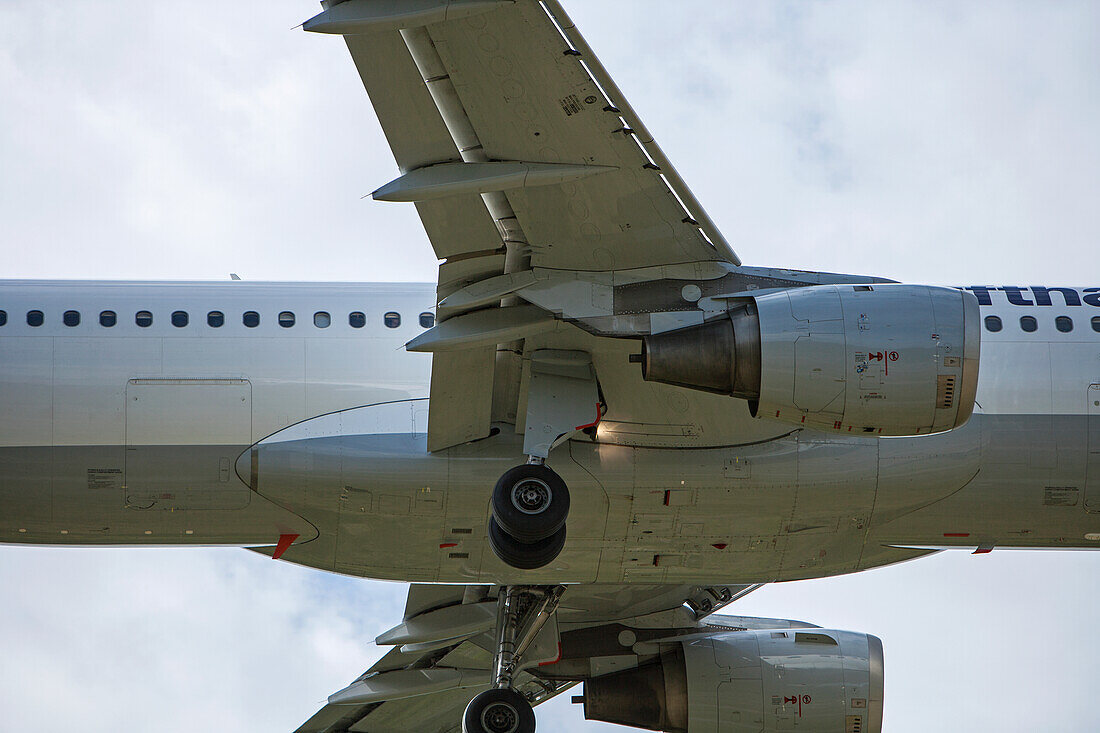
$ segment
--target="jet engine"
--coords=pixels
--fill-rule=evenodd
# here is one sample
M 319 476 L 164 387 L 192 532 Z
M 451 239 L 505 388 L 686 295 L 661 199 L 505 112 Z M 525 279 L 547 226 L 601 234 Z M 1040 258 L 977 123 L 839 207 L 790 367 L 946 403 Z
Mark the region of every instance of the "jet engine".
M 730 300 L 729 310 L 719 318 L 691 327 L 645 336 L 641 358 L 643 379 L 747 399 L 753 416 L 832 431 L 890 436 L 908 436 L 948 431 L 965 423 L 972 413 L 977 386 L 981 333 L 979 307 L 974 294 L 950 288 L 893 284 L 827 285 L 782 290 Z
M 583 701 L 586 719 L 673 733 L 750 733 L 797 730 L 806 733 L 881 733 L 884 685 L 882 643 L 877 637 L 859 633 L 814 629 L 738 631 L 691 635 L 662 645 L 662 652 L 656 663 L 585 680 Z

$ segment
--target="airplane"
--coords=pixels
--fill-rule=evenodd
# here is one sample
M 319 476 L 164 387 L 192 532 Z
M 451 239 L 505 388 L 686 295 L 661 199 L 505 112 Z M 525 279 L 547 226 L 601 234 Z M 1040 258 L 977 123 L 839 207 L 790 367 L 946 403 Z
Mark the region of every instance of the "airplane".
M 755 644 L 771 645 L 769 660 L 805 658 L 844 669 L 848 641 L 856 645 L 861 689 L 879 685 L 875 641 L 789 622 L 708 615 L 761 581 L 828 575 L 953 547 L 1091 547 L 1096 524 L 1090 509 L 1093 374 L 1075 371 L 1095 362 L 1097 289 L 973 286 L 966 291 L 898 285 L 873 278 L 750 268 L 717 257 L 603 270 L 566 266 L 532 244 L 531 267 L 487 276 L 470 265 L 502 254 L 444 258 L 460 268 L 462 287 L 293 286 L 252 284 L 4 283 L 4 357 L 7 464 L 2 516 L 22 520 L 6 531 L 5 541 L 57 544 L 266 544 L 283 559 L 351 574 L 466 586 L 413 585 L 404 621 L 382 640 L 400 653 L 335 698 L 310 730 L 442 726 L 451 706 L 485 685 L 484 646 L 493 647 L 494 690 L 519 690 L 537 702 L 575 680 L 554 673 L 587 665 L 584 705 L 594 716 L 635 714 L 637 685 L 663 676 L 665 703 L 658 726 L 739 730 L 735 717 L 757 715 L 751 693 L 778 671 L 750 666 L 713 665 L 726 677 L 711 691 L 695 663 Z M 824 380 L 859 388 L 861 398 L 839 411 L 768 402 L 762 379 L 784 372 L 769 359 L 765 336 L 775 323 L 791 353 L 825 335 L 825 355 L 801 384 L 792 368 L 793 393 L 810 400 Z M 489 484 L 523 456 L 524 491 L 513 491 L 517 511 L 526 496 L 571 493 L 566 546 L 511 537 L 530 530 L 520 513 L 500 532 L 508 504 L 489 503 Z M 516 168 L 480 168 L 508 180 L 506 189 L 466 194 L 515 196 L 534 212 L 538 194 L 601 184 L 627 166 L 537 188 L 528 178 L 577 174 L 525 164 L 518 188 Z M 781 693 L 763 700 L 758 729 L 787 725 L 797 703 L 802 727 L 834 730 L 839 710 L 821 710 L 822 695 Z M 515 408 L 500 421 L 482 376 L 508 372 L 517 350 L 497 348 L 524 338 Z M 679 186 L 671 166 L 649 158 L 655 180 L 665 181 L 692 221 L 680 221 L 718 253 L 721 241 Z M 629 654 L 596 654 L 625 617 L 676 640 L 618 642 Z M 712 722 L 673 691 L 682 668 L 692 695 L 715 696 L 720 718 Z M 873 730 L 881 701 L 871 693 L 846 702 L 844 713 Z M 434 354 L 431 378 L 424 359 L 379 360 L 405 342 Z M 931 425 L 889 422 L 894 401 L 931 415 Z M 500 693 L 490 712 L 529 721 L 523 702 Z M 527 644 L 514 684 L 498 685 L 515 663 L 508 636 Z M 541 673 L 536 666 L 556 636 L 563 656 Z M 613 257 L 662 257 L 658 245 L 608 253 Z M 907 342 L 909 319 L 924 316 L 925 338 Z M 565 58 L 595 58 L 566 34 Z M 44 478 L 52 494 L 49 505 L 26 486 Z M 950 373 L 920 373 L 916 353 Z M 419 174 L 459 177 L 479 170 L 450 168 Z M 422 211 L 449 203 L 446 197 L 417 200 Z M 447 411 L 438 398 L 464 378 Z M 437 539 L 440 546 L 410 547 L 409 537 Z M 378 197 L 416 189 L 407 178 Z M 799 322 L 784 332 L 776 307 Z M 874 415 L 874 421 L 848 419 L 848 409 Z M 806 311 L 821 320 L 795 318 L 801 297 Z M 942 307 L 954 311 L 952 323 L 936 321 Z M 582 646 L 582 657 L 569 657 L 569 641 Z M 522 12 L 497 6 L 480 14 Z M 513 604 L 532 608 L 521 621 Z M 676 245 L 703 246 L 685 235 Z

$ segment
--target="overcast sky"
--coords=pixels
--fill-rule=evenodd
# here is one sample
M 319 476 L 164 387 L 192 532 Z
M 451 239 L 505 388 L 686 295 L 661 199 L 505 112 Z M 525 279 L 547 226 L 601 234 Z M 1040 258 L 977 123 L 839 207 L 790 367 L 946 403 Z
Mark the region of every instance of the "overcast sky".
M 746 263 L 874 274 L 913 282 L 1100 285 L 1096 263 L 1100 226 L 1100 5 L 1093 2 L 584 2 L 565 3 L 605 64 Z M 254 2 L 57 0 L 0 5 L 0 275 L 24 278 L 208 278 L 431 281 L 436 264 L 412 207 L 359 200 L 397 172 L 343 43 L 292 29 L 317 10 L 308 0 Z M 378 656 L 369 640 L 399 620 L 405 587 L 324 575 L 236 550 L 68 550 L 0 549 L 0 729 L 36 731 L 291 731 Z M 768 587 L 733 607 L 739 613 L 789 617 L 880 634 L 887 654 L 887 732 L 1083 730 L 1100 728 L 1094 681 L 1100 676 L 1096 610 L 1100 596 L 1100 554 L 996 552 L 985 557 L 956 553 L 840 579 Z M 580 725 L 565 698 L 540 712 L 541 730 L 622 730 L 611 726 Z

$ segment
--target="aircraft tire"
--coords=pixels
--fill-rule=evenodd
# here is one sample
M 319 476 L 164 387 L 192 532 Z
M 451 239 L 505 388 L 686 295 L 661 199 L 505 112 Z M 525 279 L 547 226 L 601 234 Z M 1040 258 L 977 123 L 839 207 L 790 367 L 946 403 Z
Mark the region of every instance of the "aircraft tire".
M 488 537 L 490 546 L 499 559 L 511 567 L 524 570 L 531 570 L 545 567 L 558 556 L 563 548 L 566 540 L 566 527 L 562 526 L 555 534 L 548 538 L 532 543 L 521 542 L 502 529 L 494 516 L 490 521 Z
M 463 717 L 462 733 L 535 733 L 535 716 L 531 705 L 523 695 L 511 689 L 490 689 L 475 696 L 466 707 Z
M 513 468 L 503 474 L 495 486 L 492 497 L 493 515 L 500 527 L 513 537 L 523 543 L 535 543 L 553 536 L 564 527 L 570 509 L 570 498 L 567 486 L 558 474 L 545 465 L 525 464 Z

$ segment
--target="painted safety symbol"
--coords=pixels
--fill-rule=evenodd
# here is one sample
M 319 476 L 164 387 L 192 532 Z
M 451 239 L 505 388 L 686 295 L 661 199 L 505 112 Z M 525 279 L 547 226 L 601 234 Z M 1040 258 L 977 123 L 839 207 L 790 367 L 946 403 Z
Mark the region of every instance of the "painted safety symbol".
M 784 696 L 784 704 L 798 705 L 798 716 L 801 718 L 803 714 L 803 705 L 809 705 L 812 700 L 810 695 L 796 695 L 792 696 Z

